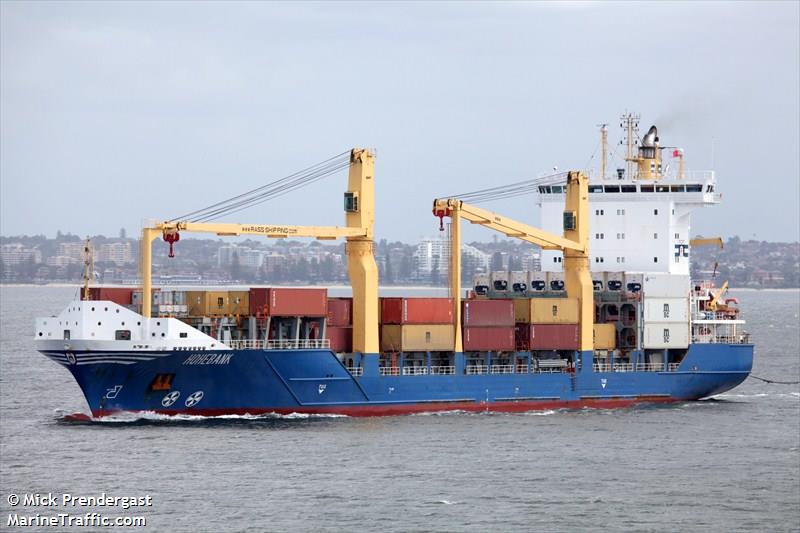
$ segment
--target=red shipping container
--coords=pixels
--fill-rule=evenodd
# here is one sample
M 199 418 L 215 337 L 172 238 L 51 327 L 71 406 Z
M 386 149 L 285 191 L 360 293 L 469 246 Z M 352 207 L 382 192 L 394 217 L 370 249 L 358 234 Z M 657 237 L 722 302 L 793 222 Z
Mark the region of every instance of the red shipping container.
M 323 317 L 327 315 L 327 289 L 262 288 L 250 288 L 250 311 L 252 315 L 261 316 L 290 316 Z
M 577 350 L 579 346 L 579 326 L 576 324 L 517 324 L 516 328 L 517 346 L 517 350 Z
M 132 295 L 135 289 L 131 288 L 94 287 L 89 287 L 90 300 L 108 300 L 123 306 L 132 304 Z M 81 299 L 83 299 L 85 293 L 84 288 L 81 288 Z
M 453 300 L 449 298 L 381 298 L 381 324 L 453 324 Z
M 352 325 L 352 298 L 337 298 L 335 299 L 328 299 L 327 308 L 327 322 L 328 326 L 341 327 L 346 327 Z
M 465 327 L 462 334 L 464 351 L 513 351 L 515 348 L 515 327 Z
M 515 323 L 514 305 L 512 300 L 472 300 L 462 302 L 462 323 L 465 326 L 498 327 L 513 327 Z
M 326 337 L 330 342 L 330 347 L 333 352 L 341 352 L 352 353 L 352 327 L 332 327 L 328 326 L 326 329 Z

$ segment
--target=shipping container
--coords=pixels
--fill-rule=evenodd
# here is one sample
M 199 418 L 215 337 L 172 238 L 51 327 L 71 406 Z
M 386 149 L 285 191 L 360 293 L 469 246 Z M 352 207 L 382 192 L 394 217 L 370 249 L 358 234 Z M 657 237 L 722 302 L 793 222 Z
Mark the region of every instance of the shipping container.
M 381 324 L 453 324 L 453 300 L 449 298 L 381 298 Z
M 528 273 L 525 271 L 512 271 L 510 274 L 510 288 L 513 292 L 522 293 L 526 292 L 528 287 Z
M 506 326 L 504 327 L 465 327 L 462 332 L 463 346 L 464 351 L 513 351 L 515 348 L 515 328 Z
M 516 348 L 519 350 L 577 350 L 579 346 L 579 326 L 576 324 L 517 324 L 516 329 Z
M 644 297 L 644 318 L 645 324 L 657 322 L 688 322 L 689 314 L 689 298 L 662 298 Z
M 546 272 L 546 291 L 551 292 L 558 292 L 565 290 L 564 272 Z
M 591 275 L 593 283 L 593 290 L 599 292 L 606 291 L 606 282 L 607 272 L 591 272 Z
M 261 288 L 251 288 L 249 296 L 250 311 L 252 315 L 260 316 L 290 316 L 323 317 L 327 315 L 327 289 Z
M 612 350 L 616 348 L 616 328 L 614 324 L 593 324 L 593 344 L 594 350 Z
M 452 351 L 454 347 L 454 341 L 455 329 L 453 325 L 433 324 L 412 324 L 400 325 L 391 324 L 381 326 L 381 350 L 385 352 L 414 351 Z
M 507 271 L 495 271 L 490 273 L 490 277 L 491 287 L 493 290 L 500 291 L 510 290 L 509 280 L 509 276 Z
M 477 327 L 499 327 L 497 326 L 513 327 L 515 323 L 514 303 L 512 300 L 496 299 L 489 300 L 470 300 L 462 302 L 462 323 L 464 326 Z
M 625 287 L 625 276 L 623 272 L 605 272 L 606 286 L 605 290 L 615 292 L 620 291 L 624 291 Z
M 89 287 L 89 298 L 92 300 L 107 300 L 123 306 L 132 304 L 132 297 L 134 290 L 133 288 L 92 287 Z M 85 298 L 85 292 L 83 286 L 81 289 L 81 299 Z
M 132 304 L 141 306 L 143 302 L 142 299 L 142 294 L 143 294 L 141 289 L 137 290 L 134 289 L 131 296 L 131 302 Z M 152 288 L 151 291 L 151 305 L 158 305 L 158 299 L 155 294 L 161 290 L 158 288 Z
M 667 323 L 645 324 L 644 329 L 643 347 L 647 349 L 682 348 L 687 348 L 689 345 L 689 324 L 688 323 Z
M 328 326 L 339 327 L 346 327 L 352 325 L 352 298 L 329 298 L 327 304 L 327 322 Z
M 249 291 L 230 291 L 229 294 L 230 309 L 229 310 L 231 315 L 246 316 L 250 315 L 249 295 Z
M 191 316 L 225 316 L 230 314 L 230 308 L 229 295 L 228 291 L 187 291 L 187 298 L 188 314 Z
M 578 299 L 562 298 L 532 298 L 530 299 L 514 299 L 514 305 L 515 323 L 577 323 L 579 315 Z
M 476 295 L 485 295 L 488 291 L 490 287 L 490 277 L 486 274 L 478 274 L 473 277 L 473 285 Z
M 352 336 L 353 332 L 351 327 L 338 327 L 326 326 L 326 337 L 330 342 L 330 347 L 332 351 L 340 353 L 342 352 L 351 353 L 352 351 Z
M 547 276 L 545 272 L 539 271 L 528 271 L 528 291 L 533 292 L 539 292 L 547 290 Z
M 625 288 L 626 292 L 631 293 L 638 293 L 642 291 L 644 286 L 644 273 L 625 273 Z
M 645 297 L 666 298 L 679 298 L 688 296 L 690 289 L 690 279 L 688 275 L 681 275 L 662 273 L 648 273 L 644 275 L 643 292 Z

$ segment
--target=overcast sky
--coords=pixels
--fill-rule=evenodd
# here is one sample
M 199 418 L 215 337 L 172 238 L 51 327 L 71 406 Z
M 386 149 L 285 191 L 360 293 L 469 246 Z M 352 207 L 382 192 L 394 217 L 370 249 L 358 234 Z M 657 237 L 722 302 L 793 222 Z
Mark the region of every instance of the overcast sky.
M 411 242 L 436 232 L 438 222 L 429 212 L 435 196 L 468 191 L 536 176 L 553 168 L 576 169 L 597 165 L 598 123 L 609 122 L 611 143 L 619 141 L 619 115 L 627 109 L 642 113 L 642 134 L 651 123 L 659 125 L 662 144 L 683 146 L 688 169 L 716 169 L 723 204 L 695 214 L 692 233 L 794 242 L 800 238 L 800 47 L 798 2 L 542 3 L 173 3 L 0 2 L 1 39 L 0 74 L 0 231 L 3 235 L 71 233 L 117 235 L 120 226 L 135 234 L 144 218 L 166 219 L 258 186 L 358 145 L 376 148 L 377 236 Z M 232 216 L 229 222 L 341 225 L 344 172 L 297 193 Z M 532 223 L 538 219 L 534 196 L 485 205 Z M 466 237 L 489 241 L 493 234 L 473 227 Z

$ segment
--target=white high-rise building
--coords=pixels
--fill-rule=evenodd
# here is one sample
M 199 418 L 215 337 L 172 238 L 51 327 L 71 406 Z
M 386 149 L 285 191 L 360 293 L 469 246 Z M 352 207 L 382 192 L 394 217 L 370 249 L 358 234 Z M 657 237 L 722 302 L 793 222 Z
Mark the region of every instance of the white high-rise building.
M 439 271 L 445 271 L 449 268 L 450 254 L 450 241 L 446 238 L 426 238 L 419 242 L 413 256 L 417 272 L 421 274 L 430 274 L 433 268 L 435 264 Z M 487 253 L 483 252 L 472 246 L 462 244 L 461 250 L 462 256 L 462 261 L 468 258 L 473 261 L 477 268 L 487 270 L 489 266 L 491 256 Z

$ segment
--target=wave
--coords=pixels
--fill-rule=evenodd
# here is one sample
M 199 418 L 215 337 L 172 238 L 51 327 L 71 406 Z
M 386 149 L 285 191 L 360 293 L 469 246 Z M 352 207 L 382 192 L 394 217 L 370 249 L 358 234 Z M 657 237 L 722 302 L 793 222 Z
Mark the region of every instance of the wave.
M 232 415 L 206 416 L 183 414 L 168 415 L 151 411 L 133 412 L 121 412 L 101 417 L 95 417 L 82 413 L 67 413 L 58 409 L 55 414 L 56 421 L 70 423 L 126 424 L 147 422 L 168 423 L 231 421 L 295 420 L 341 418 L 347 418 L 347 415 L 335 414 L 321 414 L 293 413 L 283 414 L 275 413 Z

